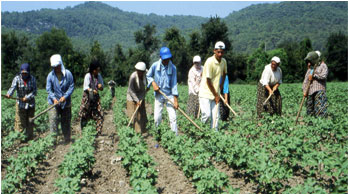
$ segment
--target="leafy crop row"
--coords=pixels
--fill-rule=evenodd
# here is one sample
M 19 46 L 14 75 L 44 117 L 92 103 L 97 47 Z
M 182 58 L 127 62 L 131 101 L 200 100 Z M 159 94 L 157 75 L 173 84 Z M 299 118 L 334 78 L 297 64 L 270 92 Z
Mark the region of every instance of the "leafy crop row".
M 183 135 L 176 136 L 165 124 L 162 124 L 158 127 L 151 127 L 152 133 L 161 144 L 165 148 L 167 149 L 173 160 L 177 164 L 181 167 L 184 173 L 188 177 L 192 177 L 192 181 L 197 190 L 197 193 L 237 193 L 238 189 L 234 189 L 228 185 L 228 180 L 227 176 L 223 173 L 219 172 L 213 165 L 209 159 L 213 156 L 204 149 L 204 145 L 200 143 L 196 143 L 193 139 Z
M 117 155 L 122 156 L 122 164 L 125 169 L 129 172 L 130 176 L 130 182 L 133 189 L 130 193 L 157 193 L 157 189 L 153 186 L 156 184 L 158 174 L 154 167 L 155 165 L 153 159 L 147 152 L 147 146 L 141 136 L 135 132 L 133 128 L 126 127 L 128 121 L 121 109 L 118 105 L 122 105 L 122 99 L 119 103 L 114 106 L 115 122 L 117 125 L 117 129 L 119 137 L 119 141 Z
M 94 152 L 95 150 L 94 146 L 93 146 L 95 139 L 97 133 L 94 121 L 89 121 L 87 125 L 84 129 L 82 133 L 82 137 L 74 142 L 71 147 L 69 153 L 64 156 L 64 160 L 59 166 L 58 173 L 63 177 L 56 180 L 55 186 L 59 189 L 55 194 L 61 194 L 74 193 L 80 190 L 80 180 L 83 175 L 91 170 L 95 162 Z
M 54 139 L 52 135 L 49 135 L 44 138 L 40 139 L 36 141 L 30 141 L 30 145 L 25 147 L 21 148 L 16 158 L 12 157 L 9 158 L 10 165 L 6 167 L 7 172 L 5 177 L 2 181 L 1 187 L 2 189 L 2 193 L 7 194 L 7 193 L 11 194 L 18 191 L 22 187 L 22 183 L 26 180 L 28 176 L 31 176 L 35 174 L 35 170 L 37 167 L 39 162 L 46 158 L 46 154 L 51 150 L 54 142 Z

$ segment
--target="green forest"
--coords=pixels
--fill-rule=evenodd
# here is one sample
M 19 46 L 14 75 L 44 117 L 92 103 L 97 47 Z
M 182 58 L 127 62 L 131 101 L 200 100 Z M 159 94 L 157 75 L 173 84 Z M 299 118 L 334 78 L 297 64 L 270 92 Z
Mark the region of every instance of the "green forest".
M 82 85 L 84 75 L 91 60 L 98 59 L 102 67 L 102 75 L 105 81 L 112 79 L 119 85 L 126 85 L 130 74 L 134 69 L 134 65 L 139 61 L 145 62 L 148 69 L 151 64 L 159 58 L 159 47 L 168 45 L 173 55 L 173 62 L 178 68 L 178 82 L 186 84 L 188 71 L 192 64 L 192 57 L 199 54 L 203 61 L 213 54 L 213 46 L 216 41 L 223 41 L 226 45 L 225 57 L 228 64 L 228 74 L 232 83 L 253 83 L 257 82 L 265 65 L 269 63 L 271 58 L 276 55 L 282 59 L 281 67 L 283 71 L 283 82 L 287 83 L 302 82 L 306 70 L 306 66 L 303 59 L 309 51 L 320 50 L 325 61 L 329 68 L 329 81 L 347 81 L 347 14 L 347 2 L 284 2 L 273 4 L 263 4 L 250 6 L 237 12 L 233 12 L 225 18 L 214 17 L 206 18 L 191 16 L 160 16 L 153 14 L 147 15 L 122 11 L 99 2 L 88 2 L 71 8 L 54 10 L 48 9 L 20 13 L 14 12 L 2 12 L 2 62 L 2 76 L 1 83 L 3 89 L 8 88 L 14 76 L 19 70 L 20 64 L 27 62 L 31 65 L 31 71 L 37 77 L 39 87 L 44 88 L 47 74 L 51 70 L 49 62 L 50 56 L 57 53 L 61 54 L 66 67 L 73 73 L 76 85 Z

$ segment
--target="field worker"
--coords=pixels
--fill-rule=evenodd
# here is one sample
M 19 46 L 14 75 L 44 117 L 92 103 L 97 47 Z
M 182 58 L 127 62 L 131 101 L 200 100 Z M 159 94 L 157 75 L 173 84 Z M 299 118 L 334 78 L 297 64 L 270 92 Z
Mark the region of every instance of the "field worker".
M 51 66 L 53 69 L 47 76 L 46 90 L 48 94 L 47 100 L 50 105 L 54 104 L 58 104 L 57 106 L 49 111 L 49 117 L 50 129 L 51 133 L 57 136 L 58 124 L 59 118 L 60 116 L 61 126 L 65 141 L 66 144 L 70 142 L 71 134 L 71 96 L 74 90 L 74 83 L 73 76 L 69 70 L 65 69 L 61 56 L 58 54 L 56 54 L 51 56 L 50 60 Z
M 326 82 L 328 74 L 328 68 L 326 64 L 320 59 L 320 53 L 312 51 L 307 54 L 305 61 L 308 67 L 303 84 L 302 89 L 303 87 L 303 95 L 308 98 L 306 103 L 307 111 L 307 115 L 325 117 L 327 117 L 327 108 L 328 106 L 326 92 Z M 307 94 L 305 90 L 306 90 L 308 84 L 312 79 L 312 83 Z M 312 72 L 315 64 L 318 64 L 314 72 Z
M 220 41 L 215 44 L 214 51 L 214 55 L 208 58 L 204 64 L 201 85 L 200 84 L 199 100 L 201 112 L 201 119 L 203 123 L 206 123 L 209 118 L 211 123 L 210 127 L 217 129 L 218 125 L 218 121 L 220 116 L 219 110 L 220 92 L 222 89 L 222 84 L 220 84 L 220 78 L 222 77 L 221 83 L 224 83 L 225 77 L 227 73 L 227 62 L 223 57 L 225 48 L 225 44 Z
M 96 121 L 96 130 L 98 131 L 98 135 L 101 135 L 104 120 L 103 113 L 101 106 L 99 91 L 102 91 L 104 86 L 103 79 L 99 72 L 100 72 L 100 66 L 99 62 L 94 60 L 90 63 L 89 68 L 89 72 L 85 75 L 83 87 L 83 95 L 81 103 L 79 115 L 81 124 L 81 132 L 87 124 L 88 120 L 92 119 Z
M 157 62 L 153 63 L 146 75 L 148 83 L 148 88 L 152 84 L 155 94 L 154 114 L 155 124 L 156 128 L 161 122 L 162 118 L 162 113 L 164 104 L 166 104 L 168 115 L 169 117 L 171 130 L 177 134 L 176 110 L 179 106 L 178 101 L 177 78 L 177 73 L 176 66 L 171 62 L 172 55 L 168 47 L 162 47 L 160 50 L 160 58 Z M 174 101 L 174 106 L 163 96 L 157 91 L 161 90 L 173 103 Z
M 282 71 L 280 67 L 279 66 L 281 62 L 279 57 L 275 56 L 271 59 L 271 63 L 265 66 L 264 71 L 263 69 L 262 75 L 257 87 L 257 114 L 258 118 L 262 118 L 262 112 L 266 112 L 270 113 L 270 115 L 276 114 L 280 116 L 281 116 L 282 108 L 282 100 L 280 92 L 278 89 L 279 86 L 282 82 Z M 263 104 L 269 96 L 270 95 L 272 95 L 265 105 Z
M 135 66 L 135 72 L 132 73 L 129 79 L 129 81 L 127 93 L 127 114 L 129 118 L 131 118 L 134 112 L 139 105 L 139 109 L 134 117 L 133 122 L 135 130 L 138 133 L 145 133 L 146 131 L 147 116 L 146 115 L 145 103 L 146 83 L 146 64 L 143 62 L 138 62 Z
M 226 104 L 230 105 L 230 99 L 229 86 L 229 82 L 228 75 L 226 75 L 225 80 L 223 84 L 223 87 L 220 93 L 221 93 L 224 98 L 225 99 L 221 99 L 221 100 L 225 101 L 220 103 L 220 116 L 222 121 L 227 121 L 227 120 L 229 116 L 230 110 L 226 105 Z M 221 76 L 220 83 L 221 85 L 222 83 L 222 78 Z
M 111 95 L 113 99 L 115 95 L 115 89 L 116 83 L 112 80 L 111 79 L 108 83 L 110 91 L 111 91 Z
M 257 114 L 258 118 L 262 118 L 262 112 L 267 112 L 271 115 L 276 114 L 280 116 L 282 113 L 282 98 L 278 89 L 279 85 L 282 83 L 283 75 L 282 71 L 279 66 L 280 64 L 280 58 L 276 56 L 274 56 L 271 60 L 270 64 L 266 65 L 262 73 L 260 81 L 258 82 L 257 89 L 257 106 L 256 104 Z M 269 96 L 270 95 L 272 95 L 270 99 L 267 101 L 265 105 L 263 104 Z
M 33 139 L 33 123 L 29 123 L 29 117 L 34 117 L 35 109 L 35 98 L 37 91 L 36 80 L 34 76 L 30 74 L 30 67 L 28 63 L 23 63 L 20 68 L 20 72 L 14 77 L 11 86 L 8 91 L 6 97 L 10 98 L 13 94 L 16 89 L 17 95 L 15 119 L 15 124 L 14 129 L 19 132 L 25 131 L 26 137 L 26 141 Z
M 187 105 L 187 113 L 195 118 L 197 118 L 199 110 L 199 95 L 198 97 L 199 92 L 200 84 L 202 77 L 202 73 L 203 69 L 201 65 L 201 60 L 200 56 L 196 55 L 198 56 L 194 56 L 193 60 L 193 64 L 189 71 L 188 78 L 188 87 L 189 95 Z

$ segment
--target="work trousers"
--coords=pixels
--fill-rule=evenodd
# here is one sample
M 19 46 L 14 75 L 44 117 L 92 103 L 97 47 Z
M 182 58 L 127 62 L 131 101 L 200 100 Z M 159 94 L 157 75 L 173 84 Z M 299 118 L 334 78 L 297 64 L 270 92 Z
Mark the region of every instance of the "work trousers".
M 307 115 L 313 116 L 326 118 L 328 114 L 327 113 L 328 101 L 326 96 L 326 92 L 322 90 L 320 90 L 307 97 L 306 105 L 307 109 Z
M 71 133 L 71 107 L 65 107 L 63 110 L 61 107 L 57 106 L 54 108 L 53 108 L 48 112 L 49 114 L 50 132 L 55 134 L 56 135 L 57 135 L 58 129 L 59 120 L 60 120 L 62 132 L 64 136 L 65 142 L 69 142 L 70 141 Z
M 145 101 L 142 101 L 142 103 L 139 108 L 133 119 L 132 125 L 134 125 L 134 128 L 137 133 L 143 133 L 147 132 L 146 130 L 146 126 L 147 118 L 145 106 Z M 127 115 L 130 119 L 137 107 L 137 102 L 133 101 L 127 101 Z
M 204 124 L 205 123 L 210 119 L 210 127 L 213 128 L 218 128 L 218 121 L 220 117 L 219 104 L 216 104 L 214 100 L 209 99 L 200 97 L 199 100 L 200 107 L 201 111 L 201 120 Z
M 176 115 L 176 111 L 172 104 L 167 100 L 162 97 L 160 96 L 162 95 L 157 95 L 155 98 L 154 112 L 155 126 L 158 127 L 162 120 L 162 113 L 164 105 L 165 103 L 166 105 L 170 123 L 171 130 L 175 132 L 177 135 L 178 131 L 177 128 Z M 173 102 L 174 102 L 174 97 L 172 96 L 168 98 Z
M 35 109 L 35 107 L 26 109 L 19 108 L 19 106 L 20 105 L 16 104 L 15 123 L 14 129 L 19 132 L 23 132 L 24 129 L 26 134 L 27 140 L 29 140 L 33 139 L 33 123 L 30 123 L 28 119 L 34 117 Z

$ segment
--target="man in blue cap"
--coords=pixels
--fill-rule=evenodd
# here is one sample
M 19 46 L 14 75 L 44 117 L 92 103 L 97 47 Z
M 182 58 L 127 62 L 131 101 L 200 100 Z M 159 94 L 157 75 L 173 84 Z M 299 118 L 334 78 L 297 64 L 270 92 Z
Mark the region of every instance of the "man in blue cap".
M 179 105 L 178 104 L 177 76 L 176 66 L 171 62 L 172 55 L 168 47 L 162 47 L 160 50 L 160 58 L 157 62 L 153 63 L 146 75 L 148 83 L 148 88 L 152 84 L 153 88 L 155 92 L 155 101 L 154 114 L 155 124 L 156 128 L 161 122 L 162 118 L 162 113 L 164 104 L 166 104 L 167 110 L 169 117 L 171 129 L 173 131 L 177 134 L 176 112 L 175 109 L 178 109 Z M 174 106 L 163 96 L 157 91 L 161 90 L 173 103 L 174 101 Z

